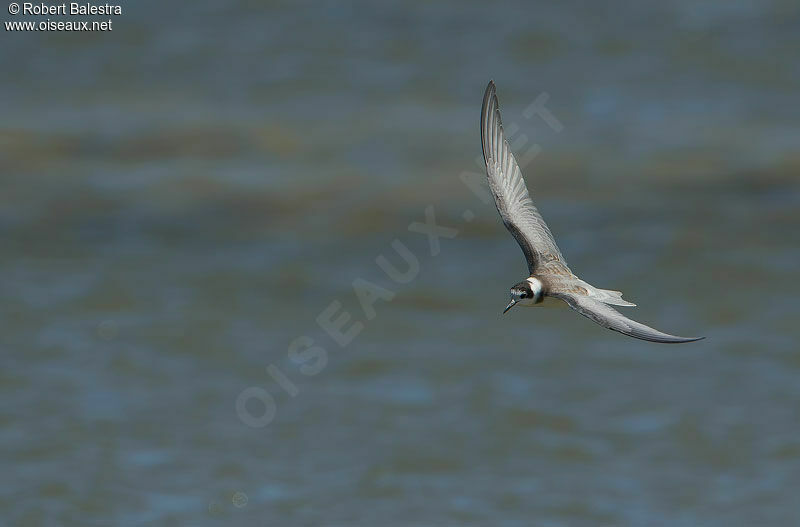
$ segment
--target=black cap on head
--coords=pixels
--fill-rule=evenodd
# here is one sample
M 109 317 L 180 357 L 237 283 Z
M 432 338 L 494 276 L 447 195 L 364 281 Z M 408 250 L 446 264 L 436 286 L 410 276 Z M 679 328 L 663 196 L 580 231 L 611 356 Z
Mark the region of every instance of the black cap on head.
M 511 289 L 511 293 L 518 292 L 521 298 L 528 298 L 533 296 L 533 292 L 530 283 L 525 281 L 515 284 Z

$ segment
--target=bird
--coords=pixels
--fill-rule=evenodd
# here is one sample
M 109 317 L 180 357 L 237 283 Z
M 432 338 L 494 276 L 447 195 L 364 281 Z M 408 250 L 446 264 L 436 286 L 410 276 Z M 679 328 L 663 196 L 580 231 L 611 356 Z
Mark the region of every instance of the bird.
M 510 301 L 503 312 L 504 314 L 517 304 L 530 307 L 566 303 L 569 307 L 603 327 L 642 340 L 661 343 L 686 343 L 700 340 L 705 337 L 681 337 L 662 332 L 625 316 L 611 306 L 633 306 L 637 305 L 623 299 L 620 291 L 600 289 L 578 278 L 568 266 L 550 230 L 532 201 L 518 164 L 505 137 L 494 80 L 490 81 L 484 95 L 481 113 L 481 141 L 489 186 L 502 221 L 523 251 L 530 275 L 510 288 Z

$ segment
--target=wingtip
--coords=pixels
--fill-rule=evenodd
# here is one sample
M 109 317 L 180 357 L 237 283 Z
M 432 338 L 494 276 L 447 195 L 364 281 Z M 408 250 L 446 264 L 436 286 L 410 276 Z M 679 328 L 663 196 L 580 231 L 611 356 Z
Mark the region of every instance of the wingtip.
M 685 343 L 694 342 L 702 340 L 706 338 L 705 336 L 701 336 L 699 337 L 679 337 L 674 340 L 667 340 L 661 342 L 665 343 Z

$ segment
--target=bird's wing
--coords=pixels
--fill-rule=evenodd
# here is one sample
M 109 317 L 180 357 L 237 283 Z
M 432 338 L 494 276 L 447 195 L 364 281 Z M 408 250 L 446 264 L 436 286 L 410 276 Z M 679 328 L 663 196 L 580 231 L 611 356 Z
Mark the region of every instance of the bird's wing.
M 667 334 L 630 319 L 626 317 L 608 305 L 592 298 L 579 293 L 551 291 L 548 295 L 562 300 L 579 313 L 600 325 L 607 328 L 635 338 L 654 342 L 667 343 L 680 343 L 700 340 L 705 337 L 686 338 Z
M 481 117 L 481 137 L 489 184 L 496 205 L 504 224 L 521 247 L 525 256 L 531 273 L 539 266 L 551 262 L 558 262 L 569 272 L 563 257 L 548 227 L 531 200 L 518 164 L 505 137 L 494 82 L 490 80 L 484 96 Z

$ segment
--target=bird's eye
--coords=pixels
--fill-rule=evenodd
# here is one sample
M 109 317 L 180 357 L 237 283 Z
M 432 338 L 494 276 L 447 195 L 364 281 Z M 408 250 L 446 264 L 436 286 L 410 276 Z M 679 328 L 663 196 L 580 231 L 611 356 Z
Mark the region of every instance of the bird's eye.
M 520 298 L 526 298 L 527 296 L 527 294 L 523 292 L 523 293 L 520 294 Z

